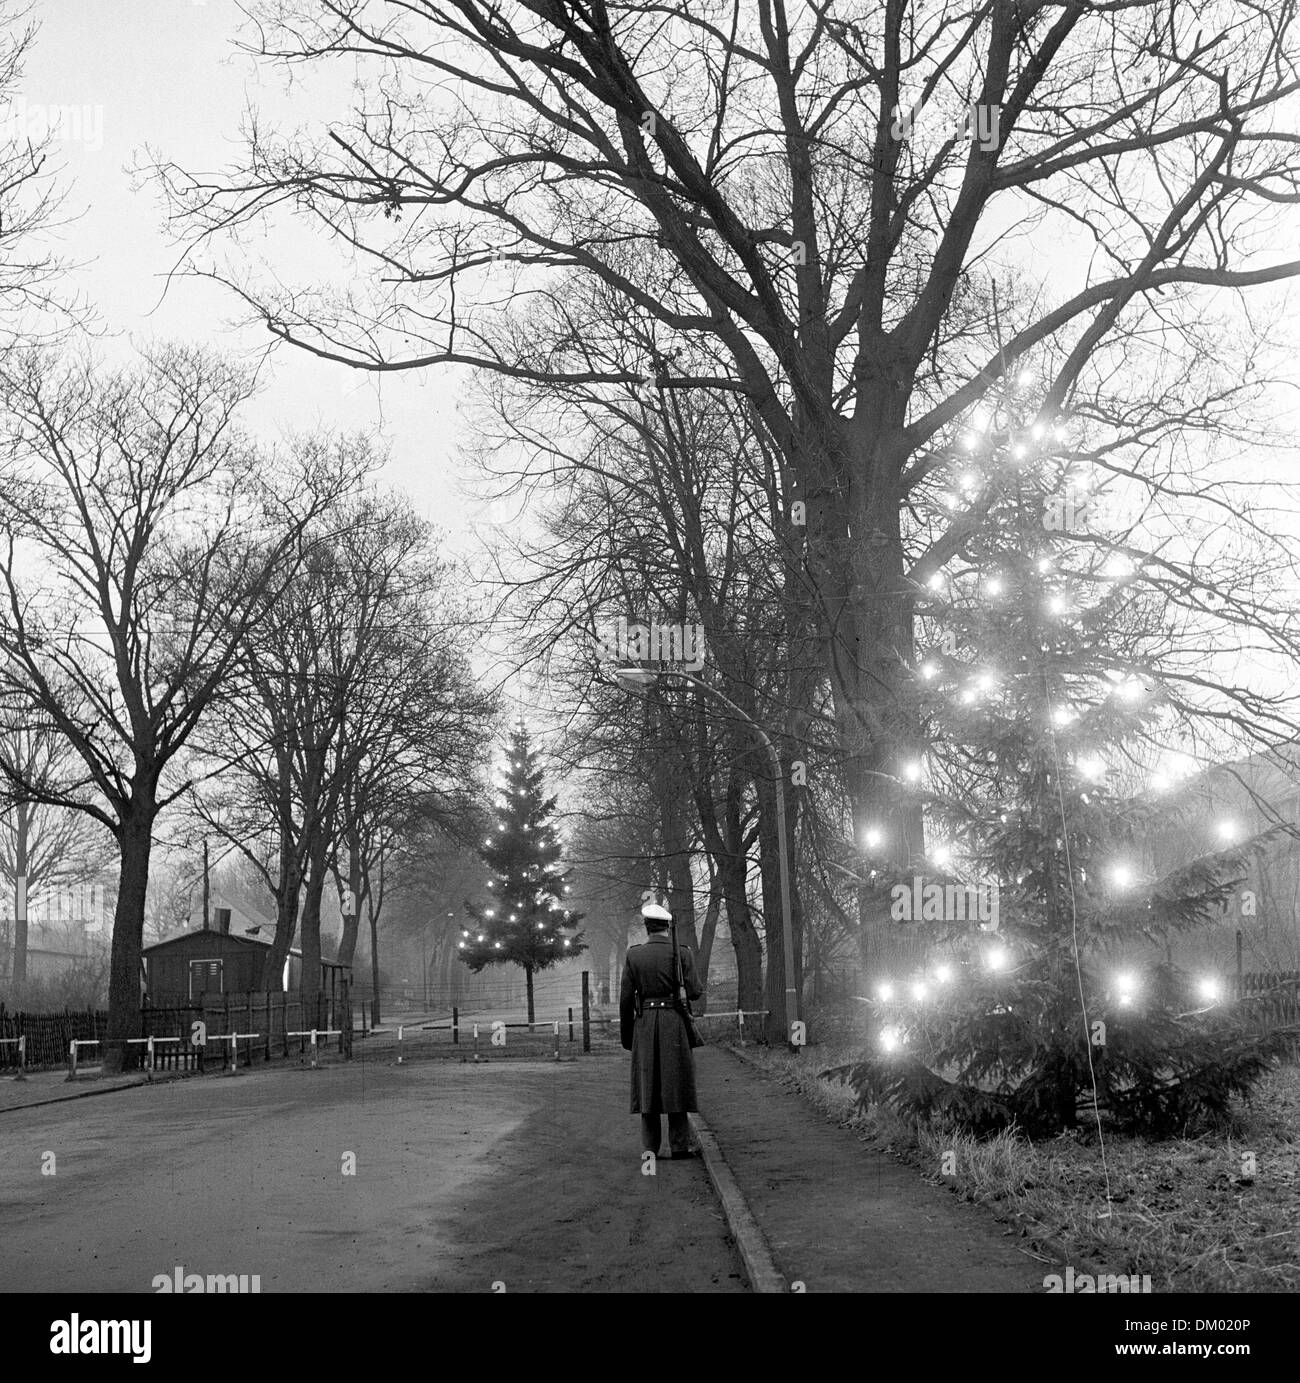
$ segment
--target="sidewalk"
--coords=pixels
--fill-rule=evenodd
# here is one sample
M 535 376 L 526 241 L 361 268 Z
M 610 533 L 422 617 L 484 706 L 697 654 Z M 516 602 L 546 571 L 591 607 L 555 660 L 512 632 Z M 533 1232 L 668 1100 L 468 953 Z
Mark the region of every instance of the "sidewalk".
M 914 1169 L 866 1145 L 854 1132 L 829 1124 L 799 1097 L 768 1079 L 723 1048 L 709 1046 L 696 1053 L 700 1111 L 714 1135 L 782 1274 L 808 1292 L 1043 1292 L 1043 1276 L 1053 1268 L 1019 1250 L 986 1210 L 962 1202 L 945 1189 L 925 1183 Z
M 0 1077 L 0 1112 L 71 1099 L 128 1088 L 146 1083 L 145 1074 L 140 1072 L 106 1078 L 99 1074 L 99 1067 L 81 1071 L 75 1081 L 67 1081 L 67 1071 L 61 1069 L 31 1072 L 22 1081 L 9 1076 Z

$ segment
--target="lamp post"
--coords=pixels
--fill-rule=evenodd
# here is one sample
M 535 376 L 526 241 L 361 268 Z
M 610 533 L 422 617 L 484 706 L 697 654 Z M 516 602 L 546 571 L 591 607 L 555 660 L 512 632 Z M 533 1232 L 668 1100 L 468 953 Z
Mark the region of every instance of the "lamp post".
M 779 867 L 782 915 L 783 957 L 785 976 L 785 1014 L 786 1038 L 791 1050 L 797 1053 L 800 1046 L 793 1041 L 798 1014 L 798 996 L 795 981 L 791 896 L 788 858 L 786 812 L 782 769 L 778 752 L 767 734 L 757 722 L 717 689 L 688 674 L 675 669 L 654 670 L 630 666 L 612 669 L 613 678 L 622 689 L 640 695 L 646 694 L 663 678 L 674 678 L 696 687 L 718 700 L 751 728 L 764 747 L 773 767 L 776 797 Z

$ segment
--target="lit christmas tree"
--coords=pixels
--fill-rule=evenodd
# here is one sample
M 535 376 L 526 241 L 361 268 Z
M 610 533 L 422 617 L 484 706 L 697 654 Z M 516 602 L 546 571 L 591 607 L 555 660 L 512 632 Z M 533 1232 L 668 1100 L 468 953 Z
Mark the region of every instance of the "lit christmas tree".
M 916 666 L 918 704 L 932 752 L 908 755 L 897 767 L 900 787 L 920 795 L 927 819 L 927 859 L 891 869 L 880 849 L 886 830 L 868 831 L 868 860 L 894 899 L 894 919 L 927 929 L 932 958 L 924 974 L 883 979 L 875 996 L 878 1024 L 871 1053 L 838 1073 L 852 1082 L 862 1106 L 877 1100 L 910 1117 L 929 1117 L 976 1134 L 1016 1125 L 1034 1137 L 1074 1128 L 1082 1113 L 1128 1131 L 1171 1135 L 1226 1112 L 1231 1095 L 1248 1093 L 1286 1043 L 1286 1032 L 1261 1037 L 1208 981 L 1194 982 L 1158 952 L 1171 936 L 1215 920 L 1239 884 L 1246 858 L 1275 832 L 1213 849 L 1161 880 L 1144 876 L 1141 842 L 1165 813 L 1160 800 L 1172 783 L 1162 763 L 1148 779 L 1150 760 L 1176 720 L 1156 670 L 1164 603 L 1125 544 L 1086 529 L 1090 476 L 1035 444 L 1041 435 L 1007 429 L 961 470 L 943 507 L 980 506 L 962 566 L 930 579 L 926 614 L 936 631 L 934 646 Z
M 562 902 L 569 889 L 566 873 L 559 868 L 561 845 L 552 820 L 557 798 L 543 796 L 544 775 L 521 722 L 512 731 L 500 797 L 495 808 L 495 828 L 478 852 L 492 874 L 486 882 L 491 901 L 465 904 L 473 926 L 463 931 L 458 954 L 475 973 L 492 964 L 513 964 L 525 969 L 528 1021 L 535 1021 L 533 975 L 583 951 L 582 934 L 574 929 L 581 916 L 563 909 Z

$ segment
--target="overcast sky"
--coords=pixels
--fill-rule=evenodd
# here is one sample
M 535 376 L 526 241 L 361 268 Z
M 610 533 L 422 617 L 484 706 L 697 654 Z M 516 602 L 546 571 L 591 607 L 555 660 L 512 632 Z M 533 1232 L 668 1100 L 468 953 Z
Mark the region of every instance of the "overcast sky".
M 265 348 L 265 331 L 230 328 L 237 304 L 216 286 L 177 279 L 164 291 L 164 276 L 176 256 L 162 225 L 162 207 L 151 192 L 133 192 L 130 165 L 148 144 L 191 171 L 211 171 L 234 159 L 240 116 L 250 100 L 286 123 L 316 123 L 346 110 L 349 95 L 343 72 L 336 73 L 332 91 L 320 82 L 287 95 L 279 75 L 261 71 L 231 46 L 241 18 L 233 0 L 35 0 L 40 32 L 21 89 L 27 105 L 78 107 L 82 118 L 55 147 L 69 192 L 67 209 L 83 213 L 64 233 L 66 254 L 85 265 L 78 280 L 109 328 L 133 340 L 176 337 L 242 353 Z M 445 529 L 452 548 L 472 546 L 468 526 L 472 506 L 461 490 L 456 448 L 463 435 L 456 404 L 466 379 L 444 371 L 380 377 L 318 361 L 283 347 L 274 358 L 266 392 L 250 409 L 249 421 L 271 436 L 284 426 L 379 429 L 392 451 L 385 481 L 405 489 L 421 512 Z M 338 252 L 303 232 L 303 255 L 320 261 L 327 275 L 338 272 Z

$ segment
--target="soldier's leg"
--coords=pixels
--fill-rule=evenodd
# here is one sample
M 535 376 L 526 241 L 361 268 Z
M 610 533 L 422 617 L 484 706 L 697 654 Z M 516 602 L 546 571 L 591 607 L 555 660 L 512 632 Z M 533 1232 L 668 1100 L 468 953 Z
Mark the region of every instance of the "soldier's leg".
M 659 1154 L 662 1134 L 660 1114 L 641 1114 L 642 1145 L 644 1150 Z
M 668 1131 L 670 1152 L 688 1152 L 690 1145 L 690 1138 L 689 1115 L 685 1112 L 668 1114 Z

